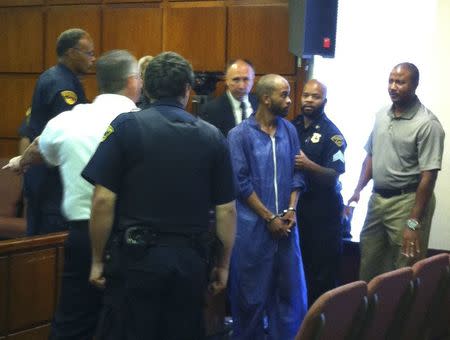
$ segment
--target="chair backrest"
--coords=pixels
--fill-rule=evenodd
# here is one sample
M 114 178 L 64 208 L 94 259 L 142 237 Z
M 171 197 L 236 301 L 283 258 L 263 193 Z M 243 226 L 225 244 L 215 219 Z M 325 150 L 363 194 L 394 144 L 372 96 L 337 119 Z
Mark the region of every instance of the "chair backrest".
M 430 336 L 431 339 L 444 339 L 446 335 L 448 337 L 445 339 L 450 339 L 450 253 L 449 256 L 449 262 L 444 275 L 442 282 L 442 288 L 439 288 L 442 296 L 436 295 L 435 297 L 437 304 L 437 310 L 431 323 Z
M 11 172 L 6 170 L 0 170 L 0 217 L 17 217 L 17 211 L 18 205 L 21 200 L 22 196 L 22 187 L 21 176 L 18 176 Z M 0 168 L 7 164 L 10 159 L 0 158 Z
M 338 287 L 325 293 L 317 299 L 308 311 L 295 338 L 297 340 L 308 340 L 312 339 L 319 340 L 337 340 L 346 339 L 352 334 L 355 321 L 365 314 L 367 306 L 367 284 L 363 281 L 357 281 Z
M 412 284 L 413 272 L 410 267 L 402 268 L 382 274 L 372 279 L 368 284 L 368 297 L 369 303 L 367 316 L 360 334 L 358 338 L 366 340 L 385 339 L 389 329 L 393 326 L 396 319 L 396 315 L 399 311 L 400 302 L 404 299 L 409 299 L 412 292 Z
M 427 321 L 433 308 L 433 301 L 436 301 L 436 294 L 440 294 L 439 289 L 449 261 L 447 254 L 440 254 L 419 261 L 412 267 L 415 286 L 414 298 L 402 330 L 400 339 L 406 340 L 423 339 Z

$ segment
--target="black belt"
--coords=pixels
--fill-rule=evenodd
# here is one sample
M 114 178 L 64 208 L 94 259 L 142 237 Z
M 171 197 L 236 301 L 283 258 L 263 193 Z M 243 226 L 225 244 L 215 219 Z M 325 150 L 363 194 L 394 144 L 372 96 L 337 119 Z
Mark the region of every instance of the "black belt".
M 384 198 L 388 198 L 405 194 L 414 192 L 417 190 L 418 184 L 416 184 L 400 189 L 393 189 L 373 188 L 373 192 L 378 194 Z
M 150 247 L 151 246 L 163 246 L 186 247 L 194 247 L 198 241 L 200 234 L 198 233 L 180 233 L 164 232 L 156 231 L 146 227 L 130 227 L 125 230 L 124 235 L 124 243 L 128 245 L 142 245 Z
M 72 220 L 67 222 L 69 228 L 74 228 L 82 230 L 84 229 L 88 230 L 89 228 L 89 220 L 87 219 L 85 220 Z

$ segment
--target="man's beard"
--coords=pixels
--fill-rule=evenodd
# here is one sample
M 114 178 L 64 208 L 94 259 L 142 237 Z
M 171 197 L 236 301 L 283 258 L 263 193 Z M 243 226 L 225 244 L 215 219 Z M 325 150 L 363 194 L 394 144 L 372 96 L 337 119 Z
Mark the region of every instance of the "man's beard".
M 323 104 L 312 111 L 306 112 L 304 111 L 304 107 L 302 104 L 301 110 L 303 115 L 307 116 L 308 117 L 316 117 L 323 113 L 324 111 L 325 103 L 323 103 Z

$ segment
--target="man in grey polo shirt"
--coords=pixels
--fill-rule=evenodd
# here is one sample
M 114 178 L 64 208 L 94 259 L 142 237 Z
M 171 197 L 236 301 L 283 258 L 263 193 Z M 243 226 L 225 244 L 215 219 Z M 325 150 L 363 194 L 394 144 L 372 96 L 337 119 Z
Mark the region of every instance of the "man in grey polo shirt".
M 384 272 L 409 265 L 426 256 L 430 228 L 435 205 L 435 198 L 433 192 L 438 173 L 441 167 L 444 141 L 444 131 L 437 117 L 421 103 L 415 93 L 419 80 L 419 72 L 416 66 L 410 63 L 402 63 L 395 66 L 390 73 L 388 91 L 392 101 L 392 106 L 383 109 L 378 112 L 373 130 L 365 147 L 367 155 L 363 163 L 359 181 L 349 202 L 359 202 L 360 192 L 372 178 L 374 182 L 373 193 L 369 201 L 366 219 L 360 237 L 361 258 L 360 278 L 367 281 Z

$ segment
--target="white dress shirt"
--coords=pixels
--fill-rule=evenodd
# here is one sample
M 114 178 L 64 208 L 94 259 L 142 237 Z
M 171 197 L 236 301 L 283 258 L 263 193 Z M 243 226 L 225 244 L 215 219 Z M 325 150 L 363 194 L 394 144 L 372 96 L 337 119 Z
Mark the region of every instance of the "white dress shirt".
M 233 97 L 233 96 L 228 89 L 226 93 L 230 102 L 233 112 L 235 119 L 236 125 L 237 125 L 242 122 L 241 102 Z M 243 99 L 242 101 L 244 104 L 246 108 L 245 113 L 245 117 L 247 118 L 253 113 L 253 109 L 251 103 L 249 102 L 248 95 L 246 95 Z

